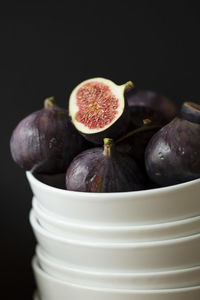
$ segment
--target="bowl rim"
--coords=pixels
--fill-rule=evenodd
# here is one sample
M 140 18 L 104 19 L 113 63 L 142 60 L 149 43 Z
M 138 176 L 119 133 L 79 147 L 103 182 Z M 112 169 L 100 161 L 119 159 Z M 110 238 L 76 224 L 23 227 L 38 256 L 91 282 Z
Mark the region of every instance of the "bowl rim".
M 144 272 L 130 272 L 132 271 L 126 272 L 119 272 L 115 271 L 113 272 L 97 271 L 93 270 L 74 267 L 66 265 L 65 265 L 52 257 L 48 254 L 44 252 L 44 251 L 40 245 L 36 245 L 36 247 L 35 252 L 38 258 L 42 260 L 47 264 L 51 266 L 53 266 L 53 268 L 57 268 L 61 270 L 67 270 L 82 274 L 93 276 L 92 275 L 98 276 L 115 277 L 115 278 L 120 277 L 125 277 L 123 278 L 130 277 L 128 278 L 139 276 L 160 276 L 169 275 L 184 274 L 188 272 L 189 271 L 194 271 L 199 270 L 200 272 L 200 265 L 198 266 L 193 266 L 185 268 L 169 270 L 163 270 Z M 50 259 L 53 258 L 52 260 Z
M 81 285 L 70 282 L 65 281 L 49 275 L 42 270 L 39 265 L 38 259 L 37 259 L 35 255 L 32 260 L 32 266 L 33 270 L 41 276 L 52 281 L 52 280 L 58 284 L 67 285 L 69 285 L 76 288 L 94 291 L 99 292 L 108 292 L 113 293 L 111 292 L 126 294 L 147 294 L 152 293 L 154 294 L 175 293 L 187 291 L 194 291 L 199 290 L 200 292 L 200 285 L 189 287 L 170 289 L 165 289 L 145 290 L 137 289 L 132 290 L 128 289 L 120 289 L 96 287 L 92 287 L 85 285 Z
M 82 197 L 91 198 L 89 197 L 103 198 L 109 199 L 109 198 L 113 199 L 114 196 L 116 201 L 116 199 L 121 199 L 122 196 L 136 196 L 155 195 L 161 193 L 176 191 L 180 189 L 185 187 L 189 187 L 199 183 L 200 185 L 200 178 L 183 183 L 165 187 L 160 187 L 151 189 L 135 191 L 123 192 L 100 193 L 88 192 L 83 192 L 66 190 L 50 186 L 38 180 L 31 171 L 26 171 L 26 175 L 29 181 L 29 182 L 33 183 L 39 187 L 53 193 L 57 193 L 61 195 L 78 195 Z
M 41 235 L 54 240 L 65 243 L 79 246 L 92 247 L 96 247 L 110 249 L 114 247 L 118 249 L 129 248 L 127 249 L 134 248 L 138 248 L 142 247 L 145 248 L 158 246 L 169 246 L 175 244 L 173 243 L 177 243 L 179 244 L 183 242 L 188 241 L 195 240 L 196 238 L 200 238 L 200 233 L 178 238 L 154 241 L 140 242 L 123 242 L 121 243 L 117 242 L 105 243 L 97 241 L 93 242 L 84 241 L 76 239 L 67 239 L 57 234 L 53 234 L 53 233 L 43 228 L 39 223 L 37 219 L 33 210 L 31 210 L 29 214 L 29 217 L 30 223 L 33 229 L 40 233 Z

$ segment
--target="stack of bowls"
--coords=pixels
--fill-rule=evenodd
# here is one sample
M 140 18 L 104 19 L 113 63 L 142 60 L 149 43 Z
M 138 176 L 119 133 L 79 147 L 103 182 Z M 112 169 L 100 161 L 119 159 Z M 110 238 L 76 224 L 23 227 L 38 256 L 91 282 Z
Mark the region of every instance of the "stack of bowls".
M 135 192 L 117 193 L 85 193 L 68 191 L 53 187 L 43 183 L 28 172 L 27 176 L 33 192 L 33 208 L 30 213 L 30 221 L 38 243 L 33 261 L 33 267 L 39 294 L 41 300 L 137 300 L 200 300 L 200 179 L 169 187 Z

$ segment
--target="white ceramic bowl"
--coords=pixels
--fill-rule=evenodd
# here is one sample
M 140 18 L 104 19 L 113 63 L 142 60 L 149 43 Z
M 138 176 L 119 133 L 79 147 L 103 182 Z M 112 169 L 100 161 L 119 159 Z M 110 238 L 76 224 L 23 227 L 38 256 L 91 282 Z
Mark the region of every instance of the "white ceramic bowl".
M 33 300 L 41 300 L 39 297 L 38 292 L 35 292 L 33 298 Z
M 51 276 L 46 273 L 40 268 L 36 259 L 33 259 L 33 268 L 37 285 L 42 299 L 55 300 L 67 300 L 65 299 L 74 300 L 127 300 L 191 300 L 200 300 L 200 286 L 184 288 L 174 289 L 147 290 L 138 290 L 118 289 L 98 288 L 94 286 L 80 285 L 74 284 L 70 282 L 57 279 Z
M 145 225 L 126 225 L 122 226 L 114 225 L 107 226 L 101 225 L 96 225 L 81 223 L 72 222 L 68 222 L 63 218 L 49 212 L 42 207 L 37 199 L 33 198 L 32 206 L 33 206 L 36 217 L 43 228 L 53 233 L 66 238 L 92 241 L 117 242 L 127 242 L 148 241 L 152 241 L 168 239 L 186 236 L 199 233 L 200 231 L 200 216 L 185 219 L 177 221 L 164 223 Z
M 58 260 L 53 257 L 46 254 L 44 250 L 39 246 L 37 246 L 36 251 L 37 257 L 39 264 L 44 271 L 50 275 L 58 279 L 72 282 L 76 284 L 89 285 L 98 287 L 109 288 L 113 288 L 115 287 L 123 289 L 156 289 L 179 288 L 184 287 L 195 286 L 200 285 L 200 266 L 191 268 L 168 271 L 141 273 L 137 272 L 118 273 L 102 272 L 79 269 L 70 267 L 65 264 L 65 265 Z
M 39 202 L 46 210 L 65 218 L 69 221 L 80 223 L 87 223 L 109 225 L 107 224 L 130 225 L 147 224 L 172 221 L 200 215 L 200 203 L 199 199 L 200 189 L 200 179 L 177 185 L 168 187 L 141 191 L 117 193 L 92 193 L 68 191 L 52 187 L 43 183 L 37 179 L 30 172 L 26 172 L 33 193 Z
M 117 243 L 87 242 L 89 241 L 67 239 L 52 233 L 42 228 L 35 218 L 34 211 L 32 211 L 30 215 L 30 221 L 38 242 L 48 254 L 65 263 L 71 266 L 77 266 L 81 268 L 89 268 L 94 270 L 116 272 L 141 271 L 152 271 L 162 269 L 170 269 L 185 268 L 200 265 L 200 234 L 187 237 L 161 241 L 128 243 Z

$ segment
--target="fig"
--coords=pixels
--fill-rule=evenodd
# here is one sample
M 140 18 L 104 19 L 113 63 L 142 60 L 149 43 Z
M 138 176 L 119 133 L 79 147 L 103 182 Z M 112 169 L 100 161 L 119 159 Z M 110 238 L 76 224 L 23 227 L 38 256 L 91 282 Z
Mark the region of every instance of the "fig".
M 175 117 L 177 113 L 177 109 L 175 104 L 169 99 L 155 92 L 147 90 L 139 90 L 136 92 L 129 93 L 127 100 L 130 110 L 131 118 L 132 122 L 138 127 L 143 126 L 143 120 L 147 119 L 151 120 L 151 125 L 164 125 L 171 121 Z
M 26 170 L 31 170 L 37 173 L 66 173 L 66 169 L 73 158 L 79 153 L 89 147 L 88 143 L 76 130 L 72 124 L 67 111 L 61 108 L 56 105 L 54 97 L 49 97 L 44 102 L 44 108 L 29 115 L 20 122 L 15 129 L 11 137 L 10 144 L 11 153 L 14 160 L 19 166 Z
M 144 159 L 144 155 L 146 147 L 148 143 L 151 138 L 161 127 L 162 126 L 154 125 L 150 125 L 150 123 L 146 123 L 142 127 L 135 129 L 124 136 L 117 140 L 116 141 L 116 146 L 118 151 L 122 153 L 125 153 L 133 157 L 141 167 L 145 169 Z
M 103 139 L 108 136 L 114 139 L 121 136 L 126 132 L 129 125 L 129 118 L 128 107 L 126 97 L 130 90 L 134 88 L 134 84 L 130 81 L 123 85 L 119 86 L 107 79 L 103 78 L 92 78 L 84 81 L 77 86 L 75 88 L 72 92 L 69 99 L 69 114 L 76 129 L 88 140 L 96 144 L 103 145 Z
M 139 90 L 136 92 L 133 91 L 129 93 L 127 98 L 130 110 L 131 120 L 129 128 L 129 132 L 122 137 L 116 141 L 117 149 L 121 152 L 126 153 L 134 157 L 141 166 L 141 167 L 145 168 L 144 161 L 144 157 L 145 149 L 148 143 L 151 138 L 159 129 L 170 121 L 176 115 L 177 109 L 174 103 L 169 99 L 155 92 L 150 91 L 146 90 Z
M 151 139 L 147 146 L 145 153 L 145 162 L 147 173 L 152 181 L 161 186 L 167 186 L 185 182 L 196 179 L 200 177 L 200 124 L 188 120 L 183 116 L 181 117 L 176 117 L 169 123 L 159 130 Z M 200 117 L 200 106 L 196 105 L 190 105 L 190 115 L 195 115 L 195 121 L 198 113 Z M 183 107 L 182 111 L 186 109 Z M 188 104 L 182 104 L 188 106 Z
M 66 177 L 66 188 L 69 190 L 85 192 L 123 192 L 141 190 L 145 188 L 145 176 L 136 163 L 130 156 L 117 152 L 114 143 L 112 139 L 108 138 L 104 138 L 104 147 L 98 147 L 87 150 L 75 157 L 67 170 Z

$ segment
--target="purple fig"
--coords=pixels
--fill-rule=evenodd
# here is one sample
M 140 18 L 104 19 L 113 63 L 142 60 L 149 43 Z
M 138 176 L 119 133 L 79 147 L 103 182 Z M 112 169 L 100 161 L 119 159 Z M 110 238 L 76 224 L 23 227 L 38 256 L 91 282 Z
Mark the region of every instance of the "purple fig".
M 69 101 L 69 113 L 72 119 L 72 121 L 77 130 L 88 140 L 96 144 L 103 145 L 103 139 L 107 136 L 115 139 L 125 134 L 129 125 L 129 118 L 128 105 L 126 100 L 126 96 L 130 90 L 134 87 L 133 83 L 130 81 L 123 85 L 119 86 L 107 79 L 103 78 L 94 78 L 81 82 L 72 92 Z
M 156 124 L 160 125 L 164 125 L 171 121 L 177 114 L 177 109 L 175 104 L 169 99 L 155 92 L 146 90 L 138 90 L 140 91 L 129 93 L 127 100 L 130 110 L 131 118 L 132 122 L 138 127 L 143 126 L 143 120 L 147 119 L 151 120 L 151 124 L 155 125 Z
M 128 155 L 117 152 L 113 143 L 112 139 L 104 138 L 104 147 L 99 147 L 87 150 L 83 152 L 74 158 L 67 171 L 66 176 L 66 188 L 69 190 L 85 192 L 125 192 L 130 191 L 141 190 L 145 188 L 145 176 L 139 168 L 134 160 Z
M 161 186 L 165 186 L 177 184 L 196 179 L 200 177 L 200 124 L 186 120 L 182 117 L 175 117 L 172 121 L 157 132 L 152 138 L 148 144 L 145 154 L 145 163 L 147 172 L 152 181 Z M 197 113 L 197 110 L 200 117 L 200 106 L 196 105 L 190 105 L 190 115 L 192 115 L 191 111 L 193 110 L 196 117 Z
M 65 172 L 72 159 L 79 153 L 89 147 L 87 142 L 85 140 L 76 130 L 73 126 L 66 110 L 61 108 L 56 105 L 53 97 L 45 99 L 44 108 L 29 115 L 18 124 L 13 133 L 10 142 L 11 153 L 14 160 L 19 166 L 26 170 L 31 170 L 40 173 L 60 173 Z
M 128 101 L 131 118 L 129 130 L 125 135 L 116 141 L 116 144 L 119 151 L 126 153 L 134 157 L 141 166 L 144 167 L 144 157 L 145 149 L 148 143 L 151 138 L 159 129 L 170 121 L 176 114 L 177 110 L 175 104 L 169 99 L 156 93 L 151 91 L 146 91 L 140 90 L 135 93 L 131 91 L 128 95 L 127 99 Z

